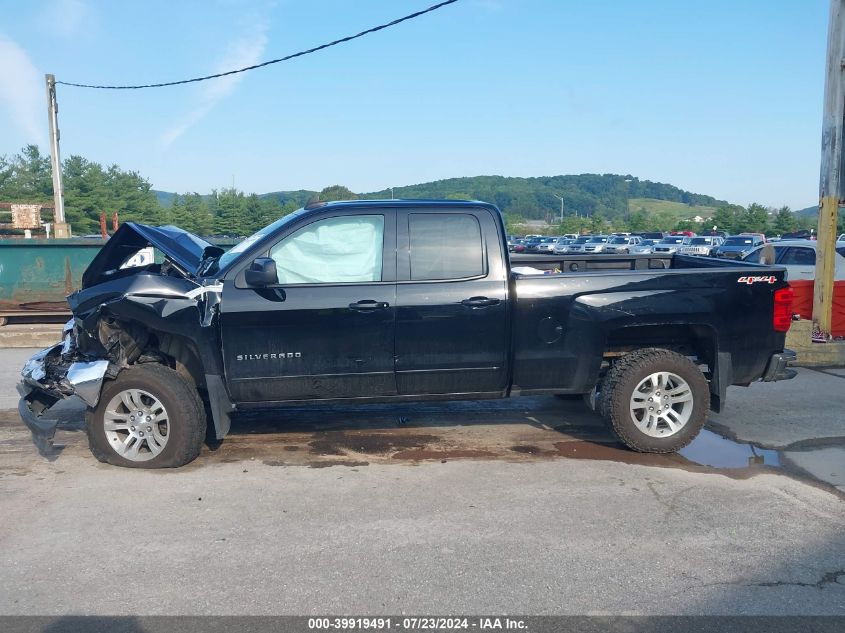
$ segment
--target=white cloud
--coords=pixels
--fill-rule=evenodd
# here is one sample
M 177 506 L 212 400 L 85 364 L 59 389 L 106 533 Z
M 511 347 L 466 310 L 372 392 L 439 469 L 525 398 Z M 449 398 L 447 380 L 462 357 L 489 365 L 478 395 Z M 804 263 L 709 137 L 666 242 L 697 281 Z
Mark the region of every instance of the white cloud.
M 82 0 L 50 0 L 41 11 L 41 23 L 46 30 L 56 35 L 66 38 L 73 38 L 83 34 L 90 36 L 94 17 L 93 12 L 88 4 Z
M 166 130 L 161 137 L 161 141 L 164 146 L 169 146 L 190 128 L 206 116 L 218 102 L 232 94 L 238 84 L 244 76 L 244 72 L 204 82 L 197 104 L 180 122 Z M 224 54 L 210 74 L 224 72 L 256 64 L 260 61 L 267 44 L 267 22 L 260 22 L 250 26 L 240 37 L 229 43 Z
M 46 137 L 45 131 L 47 110 L 43 75 L 30 60 L 24 49 L 14 41 L 0 34 L 0 106 L 9 112 L 16 127 L 26 136 L 28 141 L 36 143 Z

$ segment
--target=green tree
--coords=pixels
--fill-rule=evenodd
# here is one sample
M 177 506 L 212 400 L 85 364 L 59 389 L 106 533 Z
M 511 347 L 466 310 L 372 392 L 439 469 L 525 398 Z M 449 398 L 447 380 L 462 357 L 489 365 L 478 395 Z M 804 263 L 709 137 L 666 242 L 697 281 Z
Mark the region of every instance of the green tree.
M 346 187 L 341 185 L 333 185 L 323 189 L 319 194 L 319 199 L 322 201 L 356 200 L 358 196 Z
M 646 231 L 649 223 L 649 216 L 648 212 L 644 207 L 640 207 L 639 209 L 631 213 L 627 223 L 632 232 L 641 232 Z
M 745 212 L 744 208 L 738 205 L 728 204 L 718 207 L 714 212 L 711 219 L 711 224 L 717 226 L 718 230 L 723 230 L 729 233 L 734 233 L 738 231 L 738 227 Z
M 233 188 L 221 190 L 217 195 L 217 210 L 214 223 L 214 229 L 217 234 L 235 237 L 245 235 L 249 232 L 245 214 L 245 199 L 243 193 Z
M 734 227 L 735 232 L 746 232 L 765 233 L 768 226 L 769 216 L 768 209 L 757 203 L 752 203 L 739 217 L 737 223 Z
M 649 231 L 669 231 L 676 224 L 676 215 L 671 211 L 666 209 L 662 209 L 649 216 Z
M 608 225 L 603 212 L 598 211 L 592 215 L 590 219 L 590 224 L 589 224 L 591 232 L 595 234 L 601 234 L 607 231 Z
M 107 211 L 107 200 L 109 196 L 106 183 L 106 175 L 101 165 L 89 161 L 78 155 L 72 155 L 64 161 L 63 168 L 64 201 L 66 218 L 76 234 L 99 233 L 99 213 Z M 128 219 L 122 216 L 123 220 Z
M 204 197 L 196 193 L 193 193 L 175 197 L 166 221 L 201 236 L 206 236 L 212 234 L 214 227 L 214 220 L 207 202 Z
M 779 235 L 790 232 L 795 231 L 798 225 L 796 218 L 788 206 L 783 206 L 778 210 L 776 215 L 775 215 L 772 227 L 775 232 Z
M 52 181 L 52 171 L 49 157 L 41 154 L 38 146 L 30 144 L 25 146 L 13 160 L 13 166 L 15 185 L 17 196 L 34 201 L 45 201 L 51 199 L 53 194 Z

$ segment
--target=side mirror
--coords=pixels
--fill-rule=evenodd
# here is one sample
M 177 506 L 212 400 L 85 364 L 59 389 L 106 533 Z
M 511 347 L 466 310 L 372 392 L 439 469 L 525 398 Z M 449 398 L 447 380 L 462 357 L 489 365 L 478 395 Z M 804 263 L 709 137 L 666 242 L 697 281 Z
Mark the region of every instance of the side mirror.
M 267 257 L 261 257 L 255 259 L 250 266 L 245 272 L 245 281 L 249 286 L 258 287 L 264 287 L 277 284 L 278 280 L 276 265 L 275 261 L 271 258 Z

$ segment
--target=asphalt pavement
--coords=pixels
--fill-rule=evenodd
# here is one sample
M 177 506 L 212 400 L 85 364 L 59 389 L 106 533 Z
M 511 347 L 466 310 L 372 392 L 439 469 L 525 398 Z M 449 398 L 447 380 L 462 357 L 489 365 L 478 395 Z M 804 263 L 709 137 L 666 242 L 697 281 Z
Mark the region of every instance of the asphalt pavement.
M 127 470 L 100 464 L 88 454 L 79 403 L 64 405 L 55 456 L 39 457 L 13 410 L 16 373 L 31 350 L 0 350 L 0 451 L 0 614 L 66 615 L 507 613 L 514 614 L 845 614 L 845 458 L 845 371 L 801 369 L 795 381 L 730 389 L 727 412 L 711 416 L 708 430 L 681 455 L 655 456 L 635 454 L 616 445 L 598 417 L 578 402 L 536 397 L 498 401 L 345 408 L 315 407 L 238 416 L 231 435 L 218 447 L 205 449 L 196 463 L 174 471 Z

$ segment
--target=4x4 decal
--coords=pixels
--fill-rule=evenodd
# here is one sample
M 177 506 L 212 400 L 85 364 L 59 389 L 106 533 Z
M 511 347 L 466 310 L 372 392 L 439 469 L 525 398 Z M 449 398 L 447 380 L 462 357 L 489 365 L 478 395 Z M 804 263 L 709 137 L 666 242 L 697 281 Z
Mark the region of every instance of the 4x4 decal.
M 744 283 L 750 285 L 756 283 L 765 283 L 774 284 L 778 279 L 774 276 L 742 276 L 738 278 L 737 283 Z

